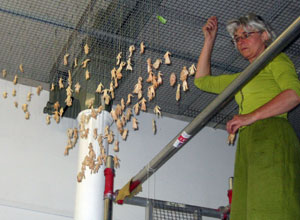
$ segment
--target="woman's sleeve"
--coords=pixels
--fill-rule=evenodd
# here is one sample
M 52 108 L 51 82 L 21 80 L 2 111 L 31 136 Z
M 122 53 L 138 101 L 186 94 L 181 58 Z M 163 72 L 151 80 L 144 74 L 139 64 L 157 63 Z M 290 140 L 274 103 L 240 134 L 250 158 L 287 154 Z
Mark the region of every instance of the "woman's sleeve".
M 284 54 L 280 54 L 279 56 L 274 59 L 270 66 L 274 77 L 277 83 L 282 91 L 289 89 L 291 89 L 295 91 L 298 95 L 300 98 L 300 82 L 294 66 L 291 60 Z
M 219 94 L 220 93 L 240 74 L 238 73 L 235 74 L 214 76 L 207 76 L 196 78 L 194 79 L 194 83 L 196 87 L 202 90 L 207 92 Z

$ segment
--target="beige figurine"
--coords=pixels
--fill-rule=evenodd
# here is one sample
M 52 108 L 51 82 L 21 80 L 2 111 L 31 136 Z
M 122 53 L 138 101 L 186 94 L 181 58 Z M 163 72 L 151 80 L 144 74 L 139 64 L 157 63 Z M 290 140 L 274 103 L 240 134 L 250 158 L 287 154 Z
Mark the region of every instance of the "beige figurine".
M 182 88 L 184 92 L 188 90 L 188 85 L 186 80 L 184 80 L 182 86 Z
M 67 96 L 67 98 L 65 100 L 66 105 L 70 107 L 71 105 L 72 107 L 72 100 L 71 96 Z
M 123 68 L 126 64 L 126 62 L 122 61 L 120 64 L 119 68 L 116 70 L 117 79 L 121 79 L 123 75 L 122 76 L 122 72 L 121 74 Z
M 134 117 L 132 117 L 132 128 L 135 130 L 139 129 L 138 128 L 138 122 L 136 118 Z
M 139 114 L 140 106 L 138 101 L 133 107 L 135 114 L 136 115 L 138 115 Z
M 151 83 L 153 78 L 153 72 L 152 71 L 148 73 L 148 79 L 147 77 L 146 82 Z
M 162 76 L 163 75 L 159 70 L 157 80 L 158 85 L 161 85 L 163 83 Z
M 7 72 L 5 68 L 4 70 L 3 68 L 2 73 L 3 78 L 5 78 L 7 74 Z
M 68 85 L 71 86 L 72 86 L 72 75 L 70 70 L 68 70 Z
M 66 53 L 64 56 L 63 61 L 63 63 L 66 67 L 68 64 L 68 58 L 70 54 Z
M 53 119 L 57 122 L 55 123 L 59 123 L 60 122 L 60 118 L 59 113 L 58 111 L 54 111 Z
M 176 93 L 176 101 L 179 101 L 180 99 L 180 92 L 181 86 L 178 82 Z
M 50 91 L 54 91 L 55 87 L 54 83 L 51 83 L 51 86 Z
M 99 130 L 96 128 L 94 128 L 93 133 L 93 138 L 96 140 L 98 136 L 97 131 Z
M 121 117 L 121 120 L 123 127 L 126 125 L 126 118 L 124 114 L 124 112 Z
M 24 71 L 23 64 L 20 64 L 19 67 L 20 72 L 23 73 L 24 73 Z
M 60 117 L 62 117 L 64 112 L 63 106 L 62 108 L 61 106 L 59 113 Z
M 85 59 L 82 63 L 82 68 L 86 68 L 87 67 L 87 63 L 90 62 L 90 59 Z
M 112 100 L 113 99 L 115 98 L 114 88 L 114 85 L 112 81 L 111 80 L 110 87 L 109 91 L 111 95 Z
M 46 117 L 46 124 L 48 124 L 48 126 L 51 122 L 51 117 L 52 116 L 48 115 Z
M 111 78 L 112 80 L 117 78 L 116 73 L 116 68 L 114 67 L 111 71 Z
M 116 64 L 117 66 L 121 63 L 122 53 L 123 52 L 119 52 L 116 58 L 117 60 Z
M 27 105 L 26 103 L 22 105 L 22 109 L 24 112 L 25 114 L 28 110 L 28 103 Z
M 129 48 L 129 58 L 131 58 L 133 54 L 133 53 L 135 50 L 135 46 L 133 45 L 132 44 Z
M 77 93 L 77 95 L 80 91 L 81 86 L 78 81 L 75 85 L 75 93 Z
M 152 72 L 152 67 L 151 58 L 148 58 L 147 61 L 147 71 L 148 73 Z
M 124 98 L 121 98 L 120 104 L 121 102 L 121 107 L 122 111 L 124 111 L 126 106 L 125 107 L 125 102 Z
M 26 99 L 27 101 L 31 101 L 31 96 L 34 95 L 30 92 L 27 93 L 27 98 Z
M 132 115 L 132 111 L 131 108 L 128 108 L 126 114 L 125 119 L 127 120 L 125 121 L 130 121 Z
M 25 114 L 25 118 L 27 121 L 30 117 L 30 113 L 27 111 Z
M 114 163 L 114 168 L 116 168 L 116 169 L 120 167 L 120 162 L 119 164 L 120 159 L 115 155 L 113 159 Z
M 151 86 L 150 87 L 149 85 L 147 95 L 150 102 L 153 98 L 154 98 L 156 94 L 155 95 L 155 90 L 153 85 Z
M 140 45 L 140 54 L 144 54 L 145 50 L 145 47 L 144 42 L 141 42 Z
M 114 143 L 114 148 L 113 149 L 115 152 L 119 152 L 119 141 L 116 140 Z
M 227 141 L 228 145 L 233 145 L 235 140 L 235 134 L 229 134 L 228 139 Z
M 165 62 L 165 64 L 169 65 L 170 63 L 171 65 L 171 60 L 170 59 L 171 53 L 168 51 L 167 51 L 164 56 Z
M 147 102 L 145 98 L 144 98 L 140 101 L 141 105 L 141 110 L 146 112 L 147 110 L 146 102 Z
M 96 164 L 94 169 L 94 173 L 98 173 L 98 172 L 100 168 L 103 164 L 103 162 L 101 156 L 102 155 L 98 155 L 98 156 L 96 160 Z
M 159 70 L 160 65 L 162 62 L 162 60 L 161 59 L 157 59 L 153 64 L 153 68 L 157 70 L 158 68 Z
M 118 117 L 114 109 L 112 109 L 110 113 L 114 121 L 117 121 Z
M 13 97 L 17 96 L 16 95 L 16 89 L 13 89 L 12 94 Z
M 176 81 L 176 77 L 175 73 L 171 73 L 170 78 L 170 86 L 174 87 L 173 86 L 175 85 Z
M 61 77 L 59 80 L 59 89 L 60 89 L 64 88 L 63 79 Z
M 161 110 L 159 106 L 157 105 L 156 105 L 153 110 L 155 114 L 159 117 L 160 116 L 161 118 Z
M 118 117 L 121 116 L 122 112 L 122 108 L 120 104 L 117 104 L 115 110 L 115 112 Z
M 183 68 L 180 74 L 180 79 L 182 82 L 187 80 L 187 78 L 189 74 L 189 73 L 186 66 L 183 66 Z
M 193 76 L 196 72 L 196 69 L 195 64 L 192 64 L 189 68 L 189 76 Z
M 130 105 L 131 103 L 131 99 L 133 96 L 131 93 L 127 95 L 127 98 L 126 105 Z
M 14 105 L 17 109 L 18 107 L 18 102 L 14 101 Z
M 126 70 L 128 70 L 132 71 L 133 70 L 131 62 L 131 58 L 130 57 L 127 61 L 127 65 Z
M 74 61 L 74 67 L 75 69 L 78 65 L 78 58 L 75 58 Z
M 3 92 L 2 96 L 3 96 L 4 99 L 6 99 L 8 95 L 8 93 L 7 92 Z
M 88 80 L 90 79 L 90 71 L 89 73 L 88 68 L 85 72 L 85 79 Z
M 13 84 L 16 85 L 18 80 L 18 76 L 16 74 L 14 77 Z
M 157 76 L 153 74 L 152 79 L 152 84 L 155 90 L 157 88 L 158 86 L 159 85 L 157 80 Z
M 114 136 L 113 131 L 110 131 L 108 137 L 107 135 L 107 140 L 108 144 L 112 144 L 114 140 Z
M 119 133 L 122 133 L 123 131 L 123 125 L 122 121 L 118 118 L 116 122 L 117 130 L 118 128 Z
M 124 129 L 122 135 L 122 139 L 125 140 L 127 139 L 128 133 L 128 129 Z
M 89 48 L 88 44 L 85 44 L 84 49 L 84 53 L 87 55 L 89 52 Z
M 72 91 L 71 86 L 69 86 L 66 88 L 66 92 L 67 96 L 72 96 L 73 90 Z
M 36 88 L 36 92 L 38 96 L 39 96 L 42 90 L 43 89 L 41 85 L 40 85 Z
M 58 111 L 58 110 L 60 106 L 59 102 L 57 102 L 59 101 L 55 102 L 53 106 L 56 111 Z
M 143 81 L 142 77 L 138 77 L 138 82 L 135 86 L 133 92 L 134 94 L 138 94 L 138 98 L 139 100 L 142 96 L 142 79 Z
M 108 89 L 104 89 L 103 92 L 103 97 L 105 101 L 105 104 L 108 105 L 111 99 L 110 95 L 108 95 L 109 90 Z
M 97 87 L 96 91 L 97 93 L 101 93 L 103 88 L 104 88 L 103 83 L 102 85 L 101 81 Z
M 118 79 L 116 78 L 114 78 L 114 87 L 117 88 L 118 88 Z

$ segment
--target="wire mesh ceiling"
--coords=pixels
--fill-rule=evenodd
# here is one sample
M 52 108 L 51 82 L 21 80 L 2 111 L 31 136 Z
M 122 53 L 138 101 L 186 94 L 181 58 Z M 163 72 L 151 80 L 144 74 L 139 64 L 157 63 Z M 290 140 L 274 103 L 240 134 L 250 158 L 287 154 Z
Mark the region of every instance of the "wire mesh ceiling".
M 159 69 L 163 75 L 164 84 L 156 90 L 156 96 L 152 101 L 147 103 L 150 109 L 157 105 L 161 107 L 162 111 L 170 116 L 185 120 L 190 120 L 196 116 L 214 99 L 215 95 L 202 92 L 193 86 L 193 77 L 188 78 L 189 91 L 181 93 L 181 100 L 176 102 L 176 87 L 169 86 L 169 75 L 174 72 L 178 79 L 183 66 L 189 67 L 196 63 L 204 40 L 201 28 L 209 17 L 213 15 L 217 16 L 219 21 L 218 35 L 212 57 L 212 73 L 217 75 L 242 71 L 248 64 L 238 53 L 230 42 L 230 37 L 225 28 L 226 21 L 252 12 L 260 15 L 271 24 L 277 34 L 281 33 L 299 16 L 300 2 L 295 0 L 268 0 L 264 1 L 252 0 L 237 1 L 171 0 L 79 0 L 53 1 L 31 0 L 3 0 L 0 4 L 0 12 L 1 16 L 0 25 L 1 30 L 0 59 L 1 68 L 7 70 L 8 74 L 6 79 L 12 80 L 14 75 L 19 71 L 19 64 L 23 65 L 25 70 L 20 77 L 36 82 L 53 83 L 58 84 L 58 80 L 62 78 L 67 82 L 68 70 L 72 71 L 74 83 L 78 82 L 85 88 L 88 93 L 94 93 L 100 81 L 108 88 L 111 78 L 111 71 L 116 65 L 116 57 L 121 51 L 125 62 L 129 55 L 128 49 L 131 44 L 137 48 L 132 58 L 133 71 L 123 71 L 123 76 L 116 91 L 115 104 L 133 90 L 139 76 L 144 77 L 144 95 L 147 91 L 147 59 L 151 58 L 153 62 L 157 59 L 162 59 L 167 50 L 171 52 L 172 65 L 162 65 Z M 232 101 L 211 119 L 211 125 L 222 127 L 237 111 L 237 105 Z M 297 71 L 300 76 L 300 39 L 298 38 L 285 51 L 293 61 Z M 84 77 L 84 70 L 73 65 L 76 57 L 79 64 L 86 59 L 91 59 L 89 66 L 90 78 L 87 82 Z M 290 114 L 289 118 L 300 138 L 299 107 Z M 138 49 L 141 42 L 145 43 L 146 47 L 145 54 L 140 55 Z M 89 45 L 90 51 L 88 55 L 84 54 L 83 49 L 85 44 Z M 65 54 L 69 54 L 67 66 L 63 64 Z M 158 15 L 166 21 L 158 20 Z

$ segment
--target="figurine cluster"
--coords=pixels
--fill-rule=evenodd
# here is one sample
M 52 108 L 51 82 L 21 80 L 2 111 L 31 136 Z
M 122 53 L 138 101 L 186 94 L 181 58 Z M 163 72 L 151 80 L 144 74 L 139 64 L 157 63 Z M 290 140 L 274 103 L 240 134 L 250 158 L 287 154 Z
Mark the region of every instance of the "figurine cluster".
M 27 103 L 22 104 L 22 109 L 25 115 L 25 119 L 28 120 L 30 117 L 30 113 L 28 109 L 33 93 L 31 91 L 27 93 L 26 102 Z M 17 96 L 16 84 L 17 85 L 19 77 L 18 78 L 18 74 L 16 74 L 13 79 L 13 83 L 14 87 L 11 94 L 13 98 Z M 37 93 L 38 97 L 43 89 L 41 85 L 39 85 L 36 89 L 36 95 Z M 21 74 L 24 73 L 23 63 L 19 65 L 19 70 Z M 6 69 L 4 69 L 3 68 L 2 73 L 3 78 L 6 78 L 7 74 L 8 74 Z M 2 95 L 5 100 L 8 96 L 8 92 L 6 91 L 5 90 L 2 94 Z M 16 101 L 14 101 L 14 105 L 17 109 L 19 105 L 20 104 Z

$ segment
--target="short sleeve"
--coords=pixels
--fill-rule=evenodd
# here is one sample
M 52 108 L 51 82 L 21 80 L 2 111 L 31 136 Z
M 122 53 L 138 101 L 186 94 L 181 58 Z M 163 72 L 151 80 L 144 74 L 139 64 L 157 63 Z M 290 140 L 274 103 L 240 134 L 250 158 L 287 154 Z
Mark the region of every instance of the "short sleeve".
M 300 98 L 300 82 L 294 66 L 292 62 L 286 55 L 282 53 L 277 57 L 273 60 L 275 61 L 271 63 L 270 67 L 275 80 L 279 86 L 282 91 L 289 89 L 291 89 L 295 91 Z
M 219 94 L 236 78 L 239 74 L 240 73 L 235 73 L 237 74 L 227 74 L 216 76 L 207 76 L 196 78 L 195 77 L 194 83 L 196 87 L 202 90 L 207 92 Z

